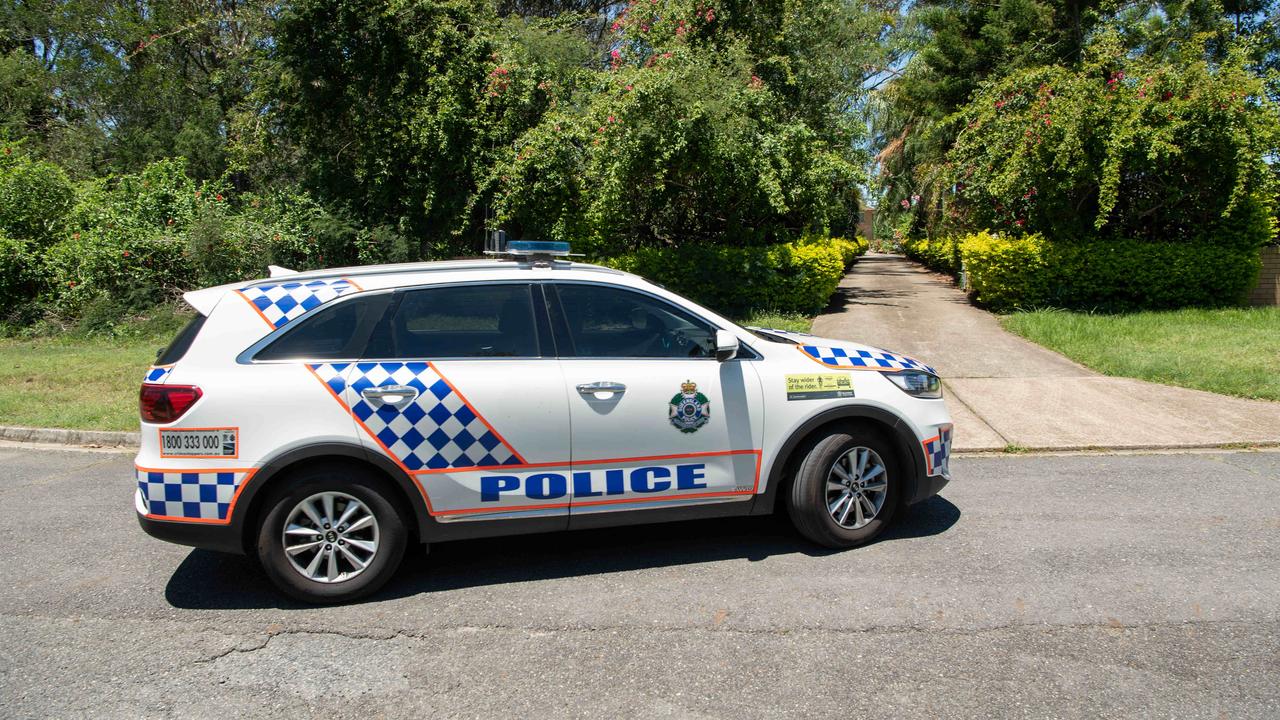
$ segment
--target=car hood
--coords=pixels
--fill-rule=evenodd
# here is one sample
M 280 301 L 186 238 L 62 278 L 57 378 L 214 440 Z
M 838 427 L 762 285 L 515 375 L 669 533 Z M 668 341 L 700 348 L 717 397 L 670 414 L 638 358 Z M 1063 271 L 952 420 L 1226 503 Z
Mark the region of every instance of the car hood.
M 753 331 L 773 336 L 795 345 L 798 350 L 816 363 L 835 369 L 869 369 L 889 371 L 920 370 L 938 375 L 936 370 L 920 361 L 902 354 L 851 341 L 819 337 L 810 334 L 769 328 L 749 327 Z

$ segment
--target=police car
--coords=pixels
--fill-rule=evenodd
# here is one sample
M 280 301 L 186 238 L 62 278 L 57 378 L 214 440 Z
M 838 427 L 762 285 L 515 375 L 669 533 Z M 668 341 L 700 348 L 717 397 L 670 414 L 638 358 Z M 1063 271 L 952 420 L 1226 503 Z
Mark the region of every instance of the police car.
M 785 509 L 801 534 L 824 547 L 852 547 L 876 537 L 905 507 L 936 494 L 948 481 L 952 428 L 936 371 L 916 360 L 873 347 L 778 330 L 743 327 L 635 275 L 565 260 L 567 245 L 511 241 L 498 258 L 296 272 L 272 267 L 271 278 L 189 292 L 183 297 L 198 312 L 147 372 L 140 393 L 141 447 L 136 459 L 136 511 L 143 530 L 166 541 L 257 556 L 270 579 L 288 595 L 311 602 L 340 602 L 374 591 L 394 573 L 408 546 L 458 539 L 737 515 L 762 515 Z

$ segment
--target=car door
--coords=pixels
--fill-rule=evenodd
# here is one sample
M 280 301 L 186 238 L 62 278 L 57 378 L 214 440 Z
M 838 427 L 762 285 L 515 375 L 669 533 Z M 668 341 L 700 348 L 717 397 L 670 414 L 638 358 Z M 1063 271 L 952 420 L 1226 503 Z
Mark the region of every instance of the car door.
M 720 362 L 715 359 L 715 325 L 657 295 L 629 287 L 591 283 L 560 282 L 548 285 L 549 304 L 567 389 L 573 462 L 571 517 L 603 512 L 750 500 L 758 482 L 762 428 L 762 394 L 759 379 L 749 357 Z
M 370 447 L 389 456 L 414 478 L 426 498 L 430 514 L 439 522 L 568 516 L 569 497 L 565 479 L 570 455 L 568 411 L 563 377 L 551 345 L 541 288 L 526 282 L 491 282 L 443 285 L 404 290 L 371 338 L 368 351 L 347 377 L 352 411 Z

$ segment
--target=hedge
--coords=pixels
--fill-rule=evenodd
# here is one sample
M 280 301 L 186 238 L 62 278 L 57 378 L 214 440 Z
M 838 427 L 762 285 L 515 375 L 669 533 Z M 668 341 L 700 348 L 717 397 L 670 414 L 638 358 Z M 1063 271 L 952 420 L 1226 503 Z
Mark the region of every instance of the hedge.
M 1258 246 L 1245 242 L 1185 243 L 1126 240 L 1053 241 L 1038 235 L 1013 238 L 984 232 L 965 237 L 958 244 L 971 291 L 977 301 L 997 311 L 1050 307 L 1116 311 L 1238 304 L 1256 279 L 1260 266 Z
M 825 307 L 848 266 L 867 251 L 867 240 L 831 238 L 755 247 L 735 247 L 699 244 L 668 248 L 645 248 L 626 255 L 598 260 L 603 264 L 640 275 L 724 314 L 739 315 L 756 310 L 814 313 Z
M 926 237 L 914 239 L 909 239 L 903 242 L 903 251 L 909 257 L 933 269 L 953 275 L 958 274 L 960 270 L 960 255 L 958 239 L 950 236 L 941 236 L 932 238 Z

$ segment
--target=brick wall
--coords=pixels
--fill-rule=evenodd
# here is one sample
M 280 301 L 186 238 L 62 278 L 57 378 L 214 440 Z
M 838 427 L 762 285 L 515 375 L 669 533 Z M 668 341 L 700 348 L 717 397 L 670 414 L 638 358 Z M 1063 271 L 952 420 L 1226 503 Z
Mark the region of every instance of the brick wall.
M 1272 246 L 1263 249 L 1261 254 L 1262 266 L 1257 286 L 1252 290 L 1248 298 L 1251 305 L 1258 306 L 1280 306 L 1280 247 Z
M 875 208 L 863 207 L 858 222 L 858 233 L 870 242 L 873 238 L 873 232 Z

